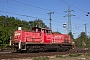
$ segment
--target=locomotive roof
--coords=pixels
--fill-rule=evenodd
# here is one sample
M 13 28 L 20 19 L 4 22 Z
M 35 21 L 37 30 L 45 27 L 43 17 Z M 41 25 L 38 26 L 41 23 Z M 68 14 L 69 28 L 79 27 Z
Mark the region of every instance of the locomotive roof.
M 46 30 L 52 30 L 49 28 L 45 28 L 39 27 L 35 27 L 31 29 L 33 29 L 38 28 Z

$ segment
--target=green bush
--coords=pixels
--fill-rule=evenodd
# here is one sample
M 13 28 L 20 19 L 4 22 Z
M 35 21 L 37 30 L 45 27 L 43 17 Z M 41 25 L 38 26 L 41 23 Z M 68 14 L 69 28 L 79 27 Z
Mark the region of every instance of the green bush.
M 33 60 L 49 60 L 49 58 L 47 57 L 37 57 L 33 58 Z
M 90 47 L 90 44 L 87 44 L 86 46 L 87 48 Z

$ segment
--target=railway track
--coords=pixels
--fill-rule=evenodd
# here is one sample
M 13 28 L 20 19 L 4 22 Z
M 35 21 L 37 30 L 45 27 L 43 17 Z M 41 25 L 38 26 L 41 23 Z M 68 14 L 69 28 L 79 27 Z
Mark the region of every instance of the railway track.
M 0 59 L 6 59 L 19 58 L 24 58 L 33 57 L 46 56 L 50 56 L 59 55 L 72 54 L 85 53 L 86 53 L 90 52 L 90 49 L 84 49 L 86 48 L 82 49 L 77 49 L 71 50 L 67 52 L 56 52 L 54 51 L 50 52 L 52 51 L 46 52 L 41 52 L 37 53 L 39 52 L 33 53 L 17 53 L 7 52 L 9 51 L 5 52 L 7 51 L 3 52 L 0 52 Z

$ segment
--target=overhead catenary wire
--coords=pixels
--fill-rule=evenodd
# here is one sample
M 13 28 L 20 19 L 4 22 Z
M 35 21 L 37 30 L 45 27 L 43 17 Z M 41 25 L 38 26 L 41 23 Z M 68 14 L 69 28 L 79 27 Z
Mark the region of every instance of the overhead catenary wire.
M 85 13 L 87 13 L 87 12 L 71 4 L 63 0 L 59 0 L 61 1 L 77 9 Z
M 59 0 L 75 8 L 84 13 L 89 13 L 85 11 L 69 3 L 63 0 Z M 77 19 L 87 22 L 90 22 L 83 19 L 81 19 L 78 17 Z
M 18 0 L 17 2 L 19 3 Z M 47 10 L 49 9 L 44 9 Z M 49 19 L 44 19 L 47 20 Z M 10 0 L 12 1 L 14 0 Z M 28 5 L 27 3 L 26 5 Z M 16 9 L 16 8 L 15 7 L 15 9 Z M 57 11 L 57 13 L 58 13 L 58 12 Z M 38 17 L 37 16 L 37 18 L 38 18 Z
M 10 0 L 12 1 L 23 4 L 30 6 L 41 9 L 45 10 L 50 11 L 49 9 L 42 8 L 35 6 L 28 4 L 20 2 L 14 0 Z M 62 1 L 72 6 L 74 6 L 62 0 L 60 1 Z M 62 14 L 58 12 L 56 12 L 59 14 Z M 55 12 L 54 11 L 54 13 L 55 13 Z M 45 18 L 45 20 L 46 20 L 46 19 Z
M 11 12 L 1 11 L 0 9 L 0 13 L 1 12 L 12 14 L 23 16 L 34 18 L 39 18 L 37 17 L 29 16 L 27 15 L 19 14 Z
M 31 15 L 32 16 L 23 14 L 20 13 L 10 12 L 9 13 L 8 9 L 12 9 L 10 8 L 7 9 L 7 11 L 0 11 L 0 12 L 4 12 L 5 13 L 17 15 L 21 16 L 30 17 L 36 19 L 40 17 L 35 17 Z M 39 9 L 36 5 L 36 7 L 33 6 L 35 9 L 37 7 L 39 10 L 40 8 Z M 40 19 L 48 20 L 48 18 L 46 19 L 42 18 Z M 55 24 L 57 22 L 59 25 L 59 21 L 58 23 L 55 19 Z M 44 11 L 49 11 L 49 9 L 47 9 Z M 17 3 L 19 4 L 23 3 L 21 2 L 22 3 Z M 62 16 L 63 14 L 60 13 Z M 24 5 L 27 3 L 24 4 L 22 5 Z M 31 6 L 27 6 L 30 7 L 31 7 Z M 42 10 L 43 10 L 45 9 L 41 9 Z M 55 10 L 54 13 L 56 12 Z M 57 12 L 58 13 L 59 15 L 59 12 Z M 14 0 L 10 0 L 12 1 Z M 17 10 L 19 10 L 18 8 Z M 81 18 L 80 20 L 82 20 Z M 27 4 L 27 5 L 28 5 L 29 4 Z M 16 8 L 15 7 L 15 9 L 16 9 Z M 21 8 L 21 10 L 22 10 L 22 9 Z M 50 11 L 51 11 L 51 10 L 50 9 Z M 47 13 L 46 12 L 46 14 L 47 14 Z M 64 14 L 64 15 L 65 15 L 66 14 Z M 59 20 L 59 19 L 58 18 L 58 20 Z M 54 20 L 53 19 L 53 21 L 54 21 Z
M 51 10 L 39 7 L 32 5 L 20 2 L 13 0 L 12 1 L 23 4 L 34 7 L 34 8 L 43 9 L 41 10 L 51 11 Z M 75 8 L 85 13 L 87 12 L 83 10 L 82 10 L 79 8 L 75 7 L 75 6 L 68 3 L 62 0 L 60 0 L 67 4 L 74 7 Z M 56 13 L 64 15 L 66 15 L 59 12 L 54 11 L 54 13 Z M 83 19 L 82 19 L 82 20 L 86 21 Z M 46 18 L 45 20 L 47 20 Z M 79 20 L 81 20 L 80 18 Z
M 29 17 L 37 19 L 37 18 L 40 19 L 49 20 L 47 19 L 36 17 L 31 16 L 23 14 L 17 13 L 19 14 L 12 12 L 0 11 L 1 12 L 12 14 L 18 15 L 21 16 Z M 59 24 L 56 20 L 55 22 L 57 22 Z M 3 3 L 5 3 L 4 1 Z M 10 8 L 9 7 L 9 9 L 10 9 Z M 15 7 L 15 9 L 16 9 L 16 8 Z
M 17 3 L 26 5 L 31 6 L 35 8 L 37 8 L 45 10 L 50 11 L 49 9 L 42 8 L 35 6 L 28 4 L 20 2 L 14 0 L 10 0 L 16 2 Z M 63 13 L 56 12 L 55 10 L 55 13 L 61 14 Z M 45 18 L 45 20 L 46 20 L 46 19 Z
M 70 6 L 71 6 L 83 12 L 83 13 L 87 13 L 87 12 L 71 4 L 63 0 L 60 0 L 63 2 L 69 5 Z M 75 14 L 76 19 L 78 19 L 82 21 L 89 22 L 89 21 L 79 18 L 81 17 L 76 17 L 76 16 Z
M 52 11 L 52 10 L 40 7 L 28 4 L 21 2 L 13 0 L 11 1 L 17 2 L 17 3 L 26 5 L 32 7 L 40 9 L 47 11 Z M 54 13 L 61 14 L 61 15 L 65 15 L 65 14 L 55 11 L 54 12 Z
M 9 5 L 8 8 L 14 12 L 14 11 L 22 11 L 25 12 L 28 11 L 28 12 L 33 12 L 33 10 L 28 10 L 26 9 L 26 10 L 18 9 L 18 8 L 10 7 Z M 0 1 L 1 2 L 4 3 L 3 8 L 5 8 L 6 9 L 7 8 L 7 5 L 5 6 L 6 2 L 3 1 Z M 12 3 L 8 3 L 12 5 L 15 5 L 15 2 L 14 1 Z M 21 6 L 19 5 L 19 7 L 23 7 L 23 6 Z M 30 6 L 28 6 L 28 9 Z M 38 13 L 38 14 L 41 14 L 41 13 Z M 42 15 L 45 15 L 45 14 L 42 14 Z M 34 12 L 37 13 L 37 12 Z M 26 8 L 24 7 L 24 8 Z M 11 1 L 10 1 L 11 2 Z M 12 3 L 13 3 L 13 4 Z M 1 5 L 2 6 L 2 5 Z
M 16 2 L 17 3 L 27 5 L 30 7 L 33 5 L 26 4 L 21 2 L 11 0 L 15 3 Z M 40 8 L 38 9 L 43 9 L 49 11 L 51 10 L 48 9 Z M 20 11 L 21 9 L 14 8 L 15 9 Z M 55 13 L 62 14 L 58 12 L 57 12 Z M 35 8 L 36 8 L 36 6 L 32 6 Z M 39 19 L 41 18 L 39 18 L 37 16 L 36 20 L 37 18 Z M 6 2 L 0 1 L 4 3 Z M 43 20 L 47 20 L 49 19 L 45 19 Z M 38 8 L 38 7 L 37 6 L 37 8 Z M 10 9 L 10 8 L 9 7 L 9 9 Z M 36 13 L 36 12 L 35 11 L 35 13 Z M 22 15 L 22 14 L 21 13 L 21 15 Z M 12 9 L 13 9 L 13 8 L 12 8 Z

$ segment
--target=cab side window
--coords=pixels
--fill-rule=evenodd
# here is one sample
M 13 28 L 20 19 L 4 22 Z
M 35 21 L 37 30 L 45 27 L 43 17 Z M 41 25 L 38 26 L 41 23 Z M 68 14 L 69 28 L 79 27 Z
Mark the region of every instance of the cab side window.
M 41 30 L 42 29 L 38 28 L 38 32 L 41 32 Z
M 51 33 L 51 30 L 46 30 L 46 33 Z
M 36 32 L 36 29 L 33 29 L 34 32 Z

